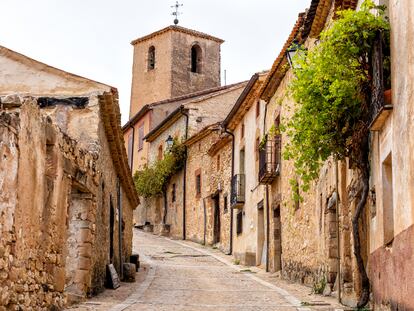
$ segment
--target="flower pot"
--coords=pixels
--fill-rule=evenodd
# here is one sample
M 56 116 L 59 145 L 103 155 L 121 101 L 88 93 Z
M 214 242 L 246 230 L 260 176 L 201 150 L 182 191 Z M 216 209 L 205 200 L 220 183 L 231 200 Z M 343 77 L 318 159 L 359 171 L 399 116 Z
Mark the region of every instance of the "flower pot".
M 384 101 L 386 105 L 392 105 L 392 90 L 390 89 L 384 91 Z

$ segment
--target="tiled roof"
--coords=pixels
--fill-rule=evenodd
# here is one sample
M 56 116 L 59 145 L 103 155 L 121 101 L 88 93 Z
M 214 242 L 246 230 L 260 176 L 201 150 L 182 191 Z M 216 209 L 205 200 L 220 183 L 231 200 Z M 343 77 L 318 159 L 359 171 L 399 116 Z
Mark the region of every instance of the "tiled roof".
M 24 55 L 1 46 L 0 47 L 0 54 L 15 61 L 22 63 L 33 68 L 66 78 L 78 81 L 89 85 L 103 91 L 98 95 L 100 107 L 100 116 L 103 122 L 105 132 L 111 153 L 112 161 L 119 176 L 123 187 L 134 209 L 139 203 L 139 198 L 134 185 L 127 158 L 121 126 L 121 116 L 118 101 L 118 93 L 117 89 L 111 86 L 70 73 L 35 60 Z
M 143 37 L 134 40 L 130 43 L 133 45 L 153 38 L 169 31 L 174 31 L 183 33 L 210 40 L 215 41 L 221 44 L 225 41 L 223 40 L 218 38 L 207 34 L 202 32 L 197 31 L 183 27 L 174 25 L 172 25 L 152 33 Z
M 346 10 L 348 9 L 355 10 L 357 6 L 358 2 L 358 0 L 335 0 L 335 11 L 340 10 Z
M 159 124 L 147 134 L 147 135 L 143 138 L 150 142 L 156 138 L 161 133 L 173 123 L 175 122 L 178 116 L 184 114 L 188 109 L 186 108 L 188 104 L 196 103 L 210 98 L 216 96 L 218 96 L 224 93 L 229 92 L 235 89 L 243 87 L 247 82 L 242 82 L 234 84 L 225 87 L 213 89 L 216 91 L 206 92 L 203 97 L 198 96 L 188 97 L 186 101 L 184 102 L 177 108 L 172 112 Z
M 305 13 L 299 13 L 298 19 L 289 36 L 278 56 L 274 62 L 272 67 L 266 79 L 263 84 L 259 94 L 260 98 L 268 102 L 273 95 L 288 69 L 288 63 L 286 57 L 286 52 L 287 50 L 298 35 L 304 23 L 305 17 Z
M 123 131 L 127 130 L 131 126 L 137 123 L 145 113 L 149 111 L 154 107 L 165 104 L 169 103 L 178 102 L 189 100 L 193 100 L 207 95 L 211 95 L 215 93 L 229 89 L 247 82 L 240 82 L 233 84 L 212 88 L 187 94 L 172 98 L 163 100 L 156 102 L 151 103 L 144 106 L 122 127 Z
M 258 98 L 258 92 L 263 82 L 268 74 L 268 70 L 263 72 L 254 74 L 251 78 L 249 82 L 246 86 L 234 105 L 232 109 L 223 122 L 223 126 L 228 129 L 233 130 L 253 104 L 254 100 Z
M 357 6 L 358 0 L 312 0 L 310 11 L 314 5 L 318 1 L 314 20 L 311 26 L 310 37 L 317 38 L 325 26 L 327 19 L 332 8 L 332 4 L 334 4 L 334 12 L 341 10 L 346 10 L 348 9 L 355 10 Z

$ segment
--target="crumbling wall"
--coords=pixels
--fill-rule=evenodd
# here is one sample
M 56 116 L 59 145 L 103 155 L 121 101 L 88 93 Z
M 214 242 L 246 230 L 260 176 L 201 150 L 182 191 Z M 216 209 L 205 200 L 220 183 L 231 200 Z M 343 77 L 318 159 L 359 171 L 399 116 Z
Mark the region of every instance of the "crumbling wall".
M 0 172 L 6 172 L 8 176 L 1 180 L 1 233 L 2 238 L 0 243 L 1 263 L 1 291 L 0 310 L 17 310 L 26 309 L 45 310 L 51 306 L 62 307 L 65 301 L 63 293 L 64 282 L 62 248 L 59 238 L 62 226 L 58 217 L 62 212 L 61 206 L 52 203 L 56 197 L 52 188 L 60 186 L 46 181 L 46 172 L 50 173 L 49 165 L 53 162 L 52 157 L 46 157 L 46 139 L 53 131 L 50 127 L 50 123 L 42 118 L 34 101 L 29 100 L 19 109 L 13 109 L 1 112 L 0 130 L 1 140 L 1 157 Z M 61 200 L 65 201 L 65 193 L 62 194 Z M 20 104 L 14 100 L 9 104 Z M 2 100 L 3 104 L 11 99 Z M 56 240 L 51 241 L 55 233 Z

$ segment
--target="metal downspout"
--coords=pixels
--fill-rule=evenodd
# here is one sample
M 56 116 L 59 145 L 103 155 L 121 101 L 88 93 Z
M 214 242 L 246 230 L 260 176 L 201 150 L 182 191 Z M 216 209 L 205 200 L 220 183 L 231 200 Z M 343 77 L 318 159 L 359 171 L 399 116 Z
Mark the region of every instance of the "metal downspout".
M 119 257 L 119 266 L 120 276 L 121 280 L 123 276 L 123 268 L 122 249 L 122 234 L 123 236 L 122 229 L 122 204 L 121 199 L 122 201 L 122 196 L 119 176 L 117 179 L 117 192 L 118 210 L 119 214 L 118 223 L 118 227 Z
M 336 190 L 337 194 L 336 201 L 336 212 L 337 232 L 337 245 L 338 251 L 337 258 L 338 256 L 337 265 L 338 291 L 338 300 L 340 304 L 341 302 L 341 258 L 340 253 L 341 255 L 340 246 L 340 227 L 339 206 L 339 180 L 338 159 L 336 162 Z
M 187 166 L 187 148 L 185 145 L 185 159 L 184 163 L 183 184 L 183 215 L 182 213 L 183 226 L 182 230 L 183 236 L 183 240 L 186 240 L 186 186 Z M 183 108 L 182 107 L 181 112 L 186 118 L 185 139 L 186 141 L 188 138 L 188 133 L 189 117 L 188 113 L 185 112 Z
M 230 205 L 230 242 L 229 251 L 228 255 L 232 255 L 233 251 L 233 225 L 234 211 L 232 207 Z M 224 131 L 232 137 L 232 156 L 231 174 L 231 178 L 233 178 L 234 174 L 234 167 L 235 147 L 235 138 L 233 133 L 224 128 Z M 230 196 L 231 198 L 231 193 Z
M 265 195 L 266 197 L 266 247 L 266 272 L 269 272 L 269 264 L 270 258 L 269 260 L 270 250 L 269 251 L 270 243 L 270 216 L 269 195 L 269 188 L 267 184 L 266 185 L 265 189 L 266 191 Z M 267 102 L 265 105 L 264 115 L 263 128 L 263 135 L 266 135 L 266 129 L 267 109 Z

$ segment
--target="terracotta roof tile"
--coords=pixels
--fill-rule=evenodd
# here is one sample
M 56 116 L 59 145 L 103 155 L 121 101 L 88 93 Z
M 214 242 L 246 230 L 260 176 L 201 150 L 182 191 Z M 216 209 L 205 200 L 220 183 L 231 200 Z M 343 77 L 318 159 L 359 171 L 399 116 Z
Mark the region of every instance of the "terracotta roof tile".
M 268 102 L 273 95 L 288 69 L 288 63 L 286 57 L 286 50 L 290 47 L 292 43 L 299 34 L 304 22 L 305 18 L 305 13 L 299 13 L 298 19 L 289 36 L 278 56 L 274 62 L 272 67 L 266 79 L 263 84 L 259 94 L 260 98 Z

